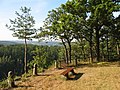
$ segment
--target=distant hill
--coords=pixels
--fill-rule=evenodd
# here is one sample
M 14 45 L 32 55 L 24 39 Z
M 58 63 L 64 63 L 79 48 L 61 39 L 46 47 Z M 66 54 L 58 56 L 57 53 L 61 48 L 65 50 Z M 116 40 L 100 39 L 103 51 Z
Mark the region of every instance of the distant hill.
M 62 45 L 61 42 L 51 41 L 45 42 L 47 41 L 40 41 L 42 42 L 34 41 L 29 41 L 26 43 L 31 44 L 37 45 L 41 45 L 45 46 L 43 45 L 54 46 L 61 46 Z M 0 41 L 0 45 L 11 45 L 20 44 L 24 44 L 24 41 Z
M 18 43 L 14 41 L 15 42 L 11 41 L 0 41 L 0 45 L 13 45 Z

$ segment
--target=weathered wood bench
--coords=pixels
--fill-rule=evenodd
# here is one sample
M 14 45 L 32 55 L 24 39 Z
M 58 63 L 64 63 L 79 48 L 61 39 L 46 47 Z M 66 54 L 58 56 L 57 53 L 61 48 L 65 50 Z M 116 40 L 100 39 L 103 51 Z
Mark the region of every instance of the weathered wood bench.
M 77 74 L 74 72 L 74 68 L 73 67 L 69 67 L 71 68 L 68 68 L 63 72 L 59 75 L 61 75 L 65 77 L 67 78 L 65 79 L 69 79 L 69 72 L 72 72 L 73 75 Z

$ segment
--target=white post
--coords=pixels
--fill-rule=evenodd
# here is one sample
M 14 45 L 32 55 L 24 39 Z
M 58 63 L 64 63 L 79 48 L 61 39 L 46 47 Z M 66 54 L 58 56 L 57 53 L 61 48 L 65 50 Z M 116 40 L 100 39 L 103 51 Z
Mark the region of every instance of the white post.
M 33 74 L 34 76 L 37 75 L 37 64 L 34 64 L 33 69 Z
M 8 80 L 7 78 L 8 82 L 8 86 L 11 87 L 15 87 L 14 79 L 12 71 L 9 71 L 8 74 Z
M 58 67 L 58 63 L 56 59 L 55 61 L 55 67 L 57 70 Z

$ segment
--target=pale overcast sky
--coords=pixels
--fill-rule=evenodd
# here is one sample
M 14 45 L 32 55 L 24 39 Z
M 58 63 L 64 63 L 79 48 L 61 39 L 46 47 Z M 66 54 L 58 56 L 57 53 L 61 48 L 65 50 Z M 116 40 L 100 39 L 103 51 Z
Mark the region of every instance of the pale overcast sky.
M 12 36 L 12 34 L 13 32 L 9 30 L 4 26 L 7 24 L 9 24 L 9 19 L 14 19 L 16 17 L 15 12 L 16 11 L 20 12 L 18 11 L 20 11 L 20 7 L 22 6 L 31 7 L 32 12 L 31 13 L 34 18 L 36 22 L 36 23 L 35 27 L 38 28 L 43 25 L 43 22 L 46 17 L 48 13 L 48 11 L 49 11 L 58 7 L 63 3 L 64 3 L 68 0 L 0 0 L 0 40 L 18 40 L 18 39 Z M 120 12 L 118 13 L 115 14 L 117 17 L 120 13 Z

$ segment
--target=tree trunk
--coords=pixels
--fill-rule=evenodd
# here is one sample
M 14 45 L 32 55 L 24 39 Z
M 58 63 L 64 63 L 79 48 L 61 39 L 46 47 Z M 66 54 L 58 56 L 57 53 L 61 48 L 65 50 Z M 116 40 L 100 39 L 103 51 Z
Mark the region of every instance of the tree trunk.
M 103 43 L 101 48 L 102 56 L 102 61 L 105 61 L 104 53 L 104 49 L 103 51 L 104 47 Z
M 108 39 L 108 35 L 107 37 L 107 61 L 109 61 L 109 46 Z
M 24 71 L 26 75 L 27 72 L 27 42 L 25 37 L 25 46 L 24 50 L 25 48 L 24 53 Z
M 99 43 L 99 29 L 96 29 L 96 49 L 97 59 L 98 63 L 100 60 L 100 56 Z
M 62 40 L 64 39 L 61 39 L 64 47 L 65 49 L 65 53 L 66 63 L 69 64 L 68 59 L 68 51 L 64 41 Z
M 91 41 L 89 42 L 90 46 L 90 63 L 93 63 L 93 59 L 92 48 L 92 42 Z
M 71 42 L 68 40 L 69 52 L 69 60 L 71 64 Z
M 77 54 L 78 53 L 74 52 L 75 62 L 75 66 L 79 65 L 78 64 L 77 59 Z
M 120 54 L 119 47 L 119 43 L 117 41 L 117 51 L 118 57 Z
M 92 31 L 90 34 L 90 39 L 89 43 L 90 49 L 90 63 L 93 63 L 93 59 L 92 48 Z
M 84 44 L 83 43 L 81 47 L 82 47 L 82 53 L 84 61 L 85 61 L 85 51 L 84 47 L 85 43 Z M 81 40 L 81 44 L 82 43 L 84 42 L 82 38 Z
M 117 42 L 117 52 L 119 61 L 118 62 L 119 67 L 120 65 L 120 53 L 119 46 L 119 42 Z
M 84 58 L 84 62 L 85 60 L 85 53 L 84 46 L 82 46 L 82 50 Z

